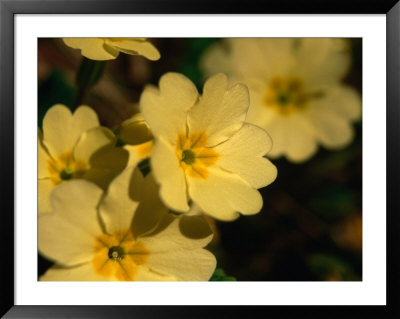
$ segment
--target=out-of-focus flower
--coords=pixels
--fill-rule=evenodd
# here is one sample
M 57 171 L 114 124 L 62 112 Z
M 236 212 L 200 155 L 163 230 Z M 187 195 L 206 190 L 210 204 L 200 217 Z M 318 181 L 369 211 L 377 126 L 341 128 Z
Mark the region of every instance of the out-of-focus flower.
M 39 213 L 51 211 L 50 196 L 52 190 L 62 184 L 73 179 L 85 179 L 93 182 L 105 189 L 111 180 L 123 170 L 126 165 L 128 158 L 127 150 L 115 147 L 116 138 L 110 130 L 100 126 L 97 114 L 89 106 L 81 106 L 72 114 L 66 106 L 59 104 L 52 107 L 46 114 L 43 121 L 43 135 L 39 128 L 38 137 L 38 191 Z
M 226 72 L 237 81 L 241 81 L 248 85 L 251 99 L 249 111 L 246 120 L 267 130 L 273 141 L 273 147 L 268 156 L 275 158 L 284 155 L 292 162 L 299 162 L 309 159 L 317 150 L 318 143 L 329 149 L 337 149 L 345 147 L 352 141 L 354 133 L 351 122 L 358 120 L 361 114 L 361 100 L 357 91 L 340 83 L 341 80 L 348 71 L 351 58 L 347 43 L 344 39 L 322 38 L 306 39 L 230 39 L 212 46 L 204 55 L 201 62 L 202 67 L 208 75 L 217 72 Z
M 56 266 L 48 270 L 40 279 L 45 281 L 206 281 L 211 277 L 216 265 L 215 257 L 208 251 L 202 248 L 212 240 L 212 234 L 206 222 L 199 216 L 190 217 L 186 216 L 176 217 L 169 213 L 158 197 L 158 189 L 150 173 L 145 179 L 138 169 L 128 168 L 111 183 L 105 196 L 100 188 L 94 184 L 83 180 L 72 181 L 62 185 L 52 192 L 53 212 L 39 216 L 38 236 L 39 250 L 43 255 L 56 262 Z
M 160 57 L 160 53 L 149 41 L 144 38 L 62 38 L 65 44 L 72 48 L 81 50 L 81 54 L 87 58 L 94 60 L 111 60 L 117 58 L 120 52 L 132 55 L 141 55 L 150 60 L 158 60 Z
M 277 173 L 276 167 L 267 159 L 263 157 L 271 149 L 271 140 L 268 134 L 261 128 L 244 122 L 249 103 L 248 91 L 245 85 L 239 84 L 229 87 L 226 75 L 219 74 L 211 78 L 205 83 L 202 96 L 200 96 L 192 82 L 184 76 L 176 73 L 168 73 L 160 78 L 159 88 L 146 87 L 140 99 L 140 107 L 144 118 L 148 123 L 155 138 L 151 159 L 152 172 L 160 185 L 160 196 L 171 209 L 180 212 L 189 212 L 188 200 L 192 200 L 206 213 L 220 220 L 233 220 L 239 216 L 238 212 L 246 215 L 258 213 L 262 206 L 262 198 L 257 189 L 266 186 L 275 180 Z

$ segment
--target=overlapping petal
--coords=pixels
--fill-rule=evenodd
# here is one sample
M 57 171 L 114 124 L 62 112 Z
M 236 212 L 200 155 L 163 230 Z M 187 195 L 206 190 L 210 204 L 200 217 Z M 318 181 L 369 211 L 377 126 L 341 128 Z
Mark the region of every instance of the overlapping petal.
M 226 75 L 220 73 L 207 80 L 204 86 L 203 93 L 199 101 L 188 113 L 188 125 L 190 134 L 198 132 L 206 132 L 207 136 L 207 146 L 214 146 L 226 140 L 241 128 L 245 119 L 249 104 L 249 96 L 247 87 L 241 84 L 237 84 L 228 89 L 228 81 Z
M 145 39 L 131 38 L 123 38 L 121 39 L 117 38 L 109 38 L 105 40 L 105 44 L 121 52 L 132 55 L 141 55 L 145 57 L 150 60 L 154 61 L 160 59 L 160 54 L 158 50 L 150 42 Z
M 94 110 L 87 106 L 79 106 L 73 114 L 71 112 L 66 106 L 59 104 L 49 109 L 43 120 L 43 142 L 52 157 L 57 157 L 63 154 L 67 150 L 72 150 L 80 137 L 85 131 L 100 125 L 97 115 Z
M 81 50 L 81 54 L 86 57 L 93 60 L 100 60 L 98 61 L 114 59 L 120 54 L 118 50 L 106 45 L 104 39 L 100 38 L 64 38 L 63 40 L 65 44 L 72 48 Z
M 154 136 L 162 136 L 173 145 L 177 142 L 177 135 L 186 131 L 187 111 L 194 105 L 198 98 L 198 93 L 196 88 L 190 80 L 181 74 L 173 73 L 167 73 L 161 77 L 159 84 L 160 88 L 159 90 L 153 87 L 146 87 L 140 98 L 140 104 L 141 112 L 151 128 Z
M 151 158 L 151 162 L 152 170 L 156 179 L 160 184 L 160 195 L 165 204 L 174 210 L 182 212 L 188 211 L 189 208 L 187 195 L 185 175 L 180 165 L 176 154 L 176 150 L 167 142 L 162 137 L 155 142 Z
M 97 206 L 102 195 L 102 190 L 94 184 L 83 180 L 77 180 L 60 186 L 52 192 L 51 199 L 53 208 L 52 213 L 40 215 L 38 221 L 38 245 L 39 251 L 50 259 L 55 260 L 59 263 L 66 266 L 73 266 L 89 261 L 93 256 L 95 241 L 95 237 L 103 233 L 98 220 Z
M 211 277 L 216 265 L 215 257 L 208 251 L 200 248 L 205 246 L 211 239 L 212 235 L 207 225 L 202 224 L 201 217 L 183 217 L 173 219 L 164 229 L 155 235 L 141 238 L 141 240 L 152 253 L 149 257 L 147 264 L 151 270 L 161 274 L 167 274 L 172 275 L 178 280 L 185 281 L 189 280 L 196 281 L 206 281 Z M 197 228 L 202 228 L 203 233 L 196 239 L 185 236 L 184 231 L 189 237 L 191 231 L 195 236 L 200 234 Z M 204 228 L 208 229 L 208 237 L 204 232 Z M 195 219 L 191 221 L 196 223 L 195 227 L 188 219 Z
M 236 174 L 248 182 L 252 187 L 257 188 L 265 187 L 274 181 L 277 175 L 277 169 L 269 160 L 263 157 L 272 149 L 272 141 L 268 134 L 262 129 L 256 126 L 246 123 L 231 139 L 219 145 L 215 148 L 220 157 L 217 165 L 226 170 Z
M 81 54 L 87 58 L 100 61 L 116 59 L 120 52 L 132 55 L 141 55 L 150 60 L 158 60 L 160 57 L 160 53 L 150 42 L 143 38 L 64 38 L 63 40 L 65 44 L 72 48 L 81 50 Z
M 250 215 L 258 213 L 261 209 L 263 202 L 262 198 L 259 192 L 253 188 L 244 180 L 235 174 L 217 168 L 211 167 L 209 170 L 209 177 L 205 180 L 191 177 L 187 177 L 190 197 L 194 199 L 201 209 L 217 219 L 229 221 L 234 219 L 238 216 L 237 211 L 245 215 Z

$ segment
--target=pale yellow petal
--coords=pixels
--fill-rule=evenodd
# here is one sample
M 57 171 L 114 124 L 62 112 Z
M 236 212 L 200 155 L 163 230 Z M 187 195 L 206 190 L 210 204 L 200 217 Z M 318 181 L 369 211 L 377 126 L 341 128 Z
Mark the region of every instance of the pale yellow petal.
M 97 151 L 90 157 L 89 164 L 89 170 L 81 177 L 95 183 L 102 188 L 105 189 L 114 177 L 118 175 L 125 168 L 128 161 L 128 157 L 129 155 L 127 151 L 121 148 L 116 147 L 113 145 L 108 145 L 103 147 Z
M 65 268 L 53 266 L 42 275 L 39 279 L 41 281 L 110 281 L 114 279 L 111 277 L 107 277 L 98 275 L 95 271 L 94 268 L 90 262 L 78 266 Z
M 149 127 L 147 123 L 144 119 L 142 113 L 137 113 L 132 117 L 122 123 L 118 131 L 118 137 L 125 143 L 131 145 L 137 145 L 142 144 L 149 141 L 153 139 L 153 137 Z
M 314 126 L 315 133 L 318 139 L 322 145 L 329 149 L 338 149 L 342 148 L 346 146 L 353 140 L 354 136 L 354 131 L 351 122 L 339 115 L 332 109 L 331 110 L 327 109 L 310 107 L 310 111 L 307 111 L 307 115 L 312 123 L 313 128 Z
M 305 38 L 300 41 L 296 53 L 297 63 L 293 70 L 293 75 L 306 79 L 308 87 L 315 89 L 322 86 L 329 86 L 336 83 L 342 79 L 350 67 L 351 57 L 349 49 L 345 39 L 329 38 Z
M 156 47 L 148 41 L 144 39 L 117 39 L 111 38 L 106 40 L 106 44 L 124 53 L 134 55 L 141 55 L 145 57 L 150 60 L 156 60 L 160 59 L 160 54 Z
M 270 136 L 262 129 L 253 125 L 245 123 L 241 129 L 227 141 L 217 146 L 215 149 L 220 156 L 217 165 L 224 169 L 237 174 L 249 183 L 252 187 L 257 188 L 263 187 L 268 185 L 274 181 L 277 175 L 277 169 L 269 160 L 263 157 L 269 152 L 272 147 L 272 142 Z
M 126 169 L 112 181 L 108 188 L 107 192 L 99 207 L 100 216 L 104 224 L 107 233 L 112 234 L 115 232 L 129 228 L 136 210 L 139 204 L 139 194 L 135 194 L 140 185 L 143 181 L 143 177 L 138 169 L 131 167 Z
M 113 233 L 131 227 L 134 236 L 136 237 L 152 230 L 156 227 L 161 217 L 166 214 L 168 210 L 161 201 L 158 195 L 158 188 L 151 174 L 144 177 L 138 168 L 130 167 L 123 171 L 110 185 L 106 195 L 102 201 L 99 208 L 101 217 L 108 233 Z
M 259 77 L 266 80 L 277 73 L 286 73 L 292 66 L 294 62 L 293 54 L 291 50 L 292 46 L 292 39 L 278 38 L 267 39 L 263 38 L 240 38 L 236 39 L 230 39 L 231 53 L 233 64 L 235 69 L 235 73 L 239 74 L 245 79 L 249 77 Z
M 137 267 L 137 272 L 134 279 L 136 281 L 177 281 L 177 278 L 171 275 L 168 275 L 157 272 L 150 268 L 146 265 L 142 265 Z
M 335 113 L 339 116 L 350 121 L 358 121 L 361 117 L 361 97 L 359 93 L 354 89 L 350 87 L 343 85 L 337 85 L 333 86 L 326 90 L 323 97 L 314 101 L 310 106 L 311 108 L 320 109 L 331 111 Z
M 198 96 L 197 89 L 191 81 L 183 75 L 175 73 L 167 73 L 161 77 L 159 84 L 160 90 L 150 86 L 146 87 L 140 98 L 140 108 L 144 118 L 150 127 L 155 137 L 163 136 L 166 140 L 172 144 L 176 143 L 178 134 L 185 133 L 186 131 L 187 111 L 196 103 Z
M 233 66 L 230 59 L 228 55 L 228 49 L 225 44 L 226 43 L 221 42 L 217 42 L 208 47 L 204 52 L 200 58 L 199 65 L 201 70 L 208 76 L 214 75 L 215 74 L 221 72 L 228 74 L 233 71 Z
M 275 158 L 284 155 L 291 161 L 296 163 L 305 161 L 314 155 L 317 150 L 317 140 L 314 129 L 310 121 L 301 114 L 294 114 L 290 116 L 276 116 L 274 120 L 269 123 L 266 128 L 271 136 L 273 143 L 273 149 L 268 153 L 267 157 Z
M 150 141 L 142 144 L 136 145 L 124 145 L 124 149 L 128 151 L 129 155 L 129 159 L 127 165 L 127 167 L 131 166 L 135 166 L 139 164 L 143 159 L 149 158 L 152 152 L 153 146 L 154 141 Z
M 75 49 L 81 49 L 81 54 L 87 58 L 94 60 L 108 60 L 115 59 L 119 55 L 119 51 L 109 46 L 105 45 L 105 38 L 64 38 L 63 40 L 65 44 Z
M 208 251 L 202 248 L 213 238 L 210 230 L 201 234 L 195 232 L 192 238 L 186 236 L 181 228 L 187 228 L 186 231 L 194 231 L 197 222 L 200 228 L 204 228 L 205 221 L 198 217 L 183 217 L 185 221 L 182 223 L 182 216 L 181 218 L 175 218 L 164 230 L 153 236 L 143 237 L 140 239 L 146 247 L 151 252 L 147 261 L 147 266 L 152 270 L 158 273 L 174 276 L 177 280 L 186 281 L 208 281 L 215 269 L 216 263 L 215 257 Z
M 169 210 L 160 199 L 159 192 L 159 187 L 155 181 L 152 173 L 147 174 L 142 183 L 141 183 L 135 187 L 137 188 L 131 187 L 133 193 L 139 193 L 139 205 L 134 215 L 132 222 L 132 232 L 135 237 L 141 236 L 154 230 L 157 226 L 162 218 L 168 214 Z
M 253 188 L 245 181 L 235 174 L 218 169 L 220 168 L 208 167 L 209 174 L 207 179 L 203 179 L 188 177 L 188 188 L 191 199 L 206 213 L 217 219 L 224 220 L 233 220 L 237 215 L 236 211 L 246 215 L 250 215 L 258 213 L 261 209 L 263 203 L 262 198 L 259 192 Z
M 203 93 L 199 102 L 188 112 L 188 125 L 190 134 L 201 132 L 206 132 L 208 137 L 207 142 L 207 146 L 213 146 L 224 141 L 238 131 L 244 122 L 249 105 L 249 96 L 247 87 L 241 84 L 237 84 L 228 89 L 228 81 L 226 75 L 220 73 L 208 79 L 204 86 Z
M 52 107 L 46 114 L 43 121 L 43 133 L 44 135 L 43 142 L 54 159 L 55 158 L 68 151 L 72 151 L 81 134 L 91 128 L 99 126 L 99 123 L 97 115 L 94 110 L 86 106 L 79 107 L 72 115 L 69 109 L 63 105 L 59 104 Z
M 42 134 L 40 129 L 38 129 L 38 178 L 40 179 L 45 178 L 50 176 L 48 169 L 48 165 L 49 155 L 42 142 L 43 138 Z
M 87 262 L 93 257 L 96 236 L 99 236 L 102 232 L 98 219 L 97 208 L 102 192 L 98 187 L 91 183 L 81 180 L 77 180 L 60 185 L 53 191 L 51 196 L 53 208 L 53 213 L 39 215 L 38 221 L 38 248 L 41 253 L 49 259 L 53 260 L 60 264 L 67 266 L 72 266 Z
M 267 124 L 274 120 L 277 113 L 273 108 L 269 107 L 265 104 L 265 98 L 267 86 L 266 83 L 269 83 L 257 78 L 247 78 L 246 81 L 251 99 L 250 100 L 250 104 L 248 112 L 246 116 L 246 122 L 265 128 Z
M 39 214 L 51 212 L 53 210 L 52 207 L 50 197 L 52 190 L 56 187 L 51 180 L 46 178 L 47 179 L 39 179 L 38 182 L 38 212 Z
M 83 133 L 80 137 L 74 149 L 74 155 L 76 159 L 84 160 L 87 164 L 95 153 L 103 148 L 111 145 L 114 146 L 116 141 L 116 137 L 107 127 L 95 127 Z
M 72 180 L 57 187 L 51 194 L 51 201 L 53 209 L 57 216 L 64 221 L 70 221 L 72 225 L 82 229 L 89 234 L 96 235 L 102 232 L 99 224 L 97 221 L 97 207 L 102 196 L 103 192 L 99 187 L 92 183 L 84 180 Z
M 151 167 L 156 180 L 160 185 L 160 195 L 165 204 L 172 209 L 181 212 L 185 212 L 189 210 L 188 201 L 186 193 L 186 183 L 183 170 L 180 165 L 176 154 L 176 150 L 162 138 L 160 138 L 155 142 L 151 158 Z

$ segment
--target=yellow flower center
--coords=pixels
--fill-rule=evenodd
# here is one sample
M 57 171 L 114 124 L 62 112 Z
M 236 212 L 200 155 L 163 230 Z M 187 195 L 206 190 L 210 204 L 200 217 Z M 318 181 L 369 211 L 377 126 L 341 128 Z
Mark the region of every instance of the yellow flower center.
M 213 165 L 217 162 L 219 155 L 214 149 L 210 147 L 206 147 L 207 141 L 207 134 L 203 132 L 192 133 L 189 137 L 185 134 L 179 134 L 177 141 L 177 146 L 176 153 L 181 166 L 184 171 L 188 175 L 192 177 L 206 179 L 208 176 L 208 171 L 207 167 Z
M 112 235 L 104 234 L 96 238 L 94 251 L 95 255 L 92 261 L 92 264 L 96 273 L 105 277 L 114 277 L 121 281 L 133 281 L 137 272 L 137 266 L 145 264 L 146 261 L 149 255 L 149 252 L 146 248 L 143 243 L 135 241 L 131 232 L 128 228 L 128 230 L 119 231 Z
M 274 77 L 270 82 L 266 93 L 264 97 L 264 102 L 267 107 L 271 107 L 281 114 L 287 115 L 305 108 L 307 105 L 310 99 L 315 98 L 320 96 L 320 93 L 310 94 L 305 92 L 304 83 L 300 79 L 296 78 L 288 78 Z
M 66 152 L 61 155 L 56 159 L 50 158 L 47 163 L 48 170 L 50 175 L 50 178 L 53 184 L 56 185 L 74 178 L 78 178 L 82 177 L 87 170 L 88 166 L 84 161 L 74 158 L 72 152 Z

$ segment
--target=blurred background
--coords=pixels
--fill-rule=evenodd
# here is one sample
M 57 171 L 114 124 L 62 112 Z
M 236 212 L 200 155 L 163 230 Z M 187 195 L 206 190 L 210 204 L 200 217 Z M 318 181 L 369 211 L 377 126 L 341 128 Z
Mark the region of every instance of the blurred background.
M 348 147 L 340 151 L 328 151 L 321 148 L 314 157 L 302 164 L 292 164 L 284 158 L 272 161 L 278 167 L 278 178 L 269 186 L 260 190 L 264 200 L 262 211 L 254 216 L 241 217 L 233 222 L 216 222 L 209 219 L 215 233 L 214 239 L 208 248 L 217 256 L 218 266 L 224 273 L 241 281 L 362 281 L 362 126 L 360 120 L 355 126 L 355 138 Z M 150 61 L 142 57 L 122 54 L 116 59 L 107 62 L 104 74 L 100 80 L 89 92 L 83 102 L 96 110 L 103 125 L 111 128 L 138 112 L 138 102 L 144 86 L 149 83 L 157 85 L 160 76 L 169 71 L 183 73 L 195 83 L 200 92 L 205 79 L 199 68 L 199 60 L 203 52 L 212 44 L 221 39 L 189 38 L 161 38 L 151 40 L 161 53 L 161 60 Z M 70 49 L 60 39 L 42 38 L 38 40 L 38 126 L 41 127 L 44 114 L 53 104 L 62 103 L 73 109 L 77 99 L 76 76 L 82 57 L 79 50 Z M 362 95 L 362 39 L 350 39 L 353 64 L 343 82 L 355 87 Z M 38 271 L 40 276 L 52 264 L 39 255 Z M 228 280 L 233 278 L 224 278 L 220 270 L 213 280 Z

